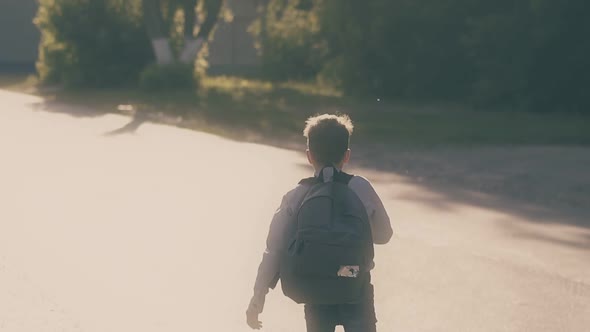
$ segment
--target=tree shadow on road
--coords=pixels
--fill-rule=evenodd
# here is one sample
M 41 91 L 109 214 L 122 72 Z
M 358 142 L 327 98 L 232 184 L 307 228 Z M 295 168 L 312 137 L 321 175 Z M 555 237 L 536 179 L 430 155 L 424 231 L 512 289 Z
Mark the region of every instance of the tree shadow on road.
M 496 147 L 476 147 L 467 148 L 457 147 L 410 149 L 406 147 L 369 147 L 352 159 L 357 166 L 380 171 L 392 172 L 401 176 L 406 181 L 424 188 L 431 194 L 409 194 L 395 199 L 416 201 L 442 211 L 452 210 L 459 204 L 476 206 L 522 216 L 534 222 L 547 223 L 558 223 L 590 228 L 590 175 L 587 171 L 590 167 L 590 149 L 582 147 L 500 146 Z
M 466 146 L 434 146 L 430 147 L 379 143 L 361 137 L 360 141 L 353 137 L 353 165 L 361 173 L 372 170 L 395 175 L 396 180 L 376 175 L 376 182 L 392 186 L 401 179 L 420 186 L 435 194 L 422 197 L 418 196 L 394 197 L 394 199 L 418 201 L 437 209 L 448 210 L 459 204 L 482 207 L 525 217 L 533 222 L 566 224 L 590 228 L 590 165 L 590 149 L 585 147 L 503 146 L 474 147 Z M 210 91 L 210 96 L 205 100 L 194 97 L 171 103 L 156 100 L 141 112 L 127 113 L 116 110 L 119 104 L 139 104 L 134 96 L 107 93 L 91 106 L 83 106 L 87 98 L 82 94 L 72 99 L 61 96 L 39 102 L 35 105 L 35 110 L 68 114 L 75 117 L 99 117 L 106 114 L 113 113 L 133 116 L 127 125 L 107 132 L 105 137 L 134 132 L 147 121 L 211 133 L 240 142 L 254 143 L 301 151 L 305 150 L 305 141 L 298 132 L 306 117 L 331 104 L 328 99 L 334 97 L 322 97 L 304 110 L 289 107 L 288 102 L 294 98 L 298 98 L 298 93 L 292 91 L 287 94 L 278 88 L 276 94 L 249 94 L 231 97 L 218 91 Z M 179 105 L 185 105 L 182 109 L 173 108 Z
M 143 124 L 148 120 L 148 116 L 144 113 L 135 111 L 132 118 L 130 122 L 120 128 L 109 131 L 103 134 L 106 136 L 113 136 L 125 134 L 131 134 L 136 132 L 142 124 Z

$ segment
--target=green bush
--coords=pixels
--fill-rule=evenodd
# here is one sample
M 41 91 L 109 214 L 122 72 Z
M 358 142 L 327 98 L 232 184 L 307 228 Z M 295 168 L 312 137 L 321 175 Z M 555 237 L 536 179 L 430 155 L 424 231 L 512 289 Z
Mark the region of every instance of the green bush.
M 141 0 L 40 0 L 39 7 L 35 22 L 42 36 L 37 67 L 42 82 L 59 83 L 69 87 L 108 87 L 129 84 L 136 84 L 140 71 L 153 59 L 150 43 L 142 23 Z
M 266 77 L 279 80 L 302 79 L 313 79 L 321 69 L 324 56 L 326 52 L 325 44 L 320 40 L 319 31 L 320 26 L 316 11 L 299 6 L 301 0 L 271 0 L 260 14 L 260 16 L 251 27 L 251 31 L 254 35 L 261 60 L 263 72 Z
M 328 74 L 347 94 L 385 95 L 408 99 L 424 98 L 435 99 L 460 98 L 465 95 L 465 91 L 469 87 L 472 69 L 461 46 L 462 33 L 465 29 L 466 23 L 462 16 L 469 10 L 469 1 L 463 0 L 432 1 L 426 0 L 372 0 L 362 4 L 348 1 L 324 0 L 320 6 L 321 36 L 328 44 L 329 54 L 322 75 Z
M 530 96 L 532 109 L 539 110 L 579 111 L 590 112 L 590 100 L 588 96 L 590 85 L 590 40 L 588 36 L 590 32 L 590 18 L 588 10 L 588 2 L 584 0 L 565 0 L 561 1 L 541 0 L 531 0 L 531 9 L 534 19 L 534 29 L 530 36 L 535 42 L 529 66 L 527 91 Z
M 195 73 L 194 67 L 190 65 L 177 63 L 178 64 L 162 65 L 153 64 L 149 66 L 140 74 L 139 85 L 142 90 L 149 91 L 173 91 L 194 89 L 198 84 L 198 80 L 199 76 Z
M 493 2 L 481 0 L 373 0 L 361 1 L 339 0 L 270 0 L 262 17 L 252 29 L 259 42 L 264 67 L 278 79 L 307 78 L 317 75 L 320 80 L 340 88 L 347 94 L 389 96 L 401 99 L 420 100 L 448 100 L 470 102 L 483 107 L 590 112 L 590 100 L 587 96 L 590 83 L 590 23 L 587 9 L 587 0 L 498 0 Z

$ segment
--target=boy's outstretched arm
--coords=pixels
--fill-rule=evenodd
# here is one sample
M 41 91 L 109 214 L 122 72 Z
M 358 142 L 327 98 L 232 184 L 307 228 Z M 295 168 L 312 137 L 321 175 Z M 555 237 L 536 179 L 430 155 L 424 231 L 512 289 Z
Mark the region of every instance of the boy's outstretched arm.
M 254 293 L 247 310 L 247 321 L 249 326 L 254 329 L 258 329 L 262 327 L 261 323 L 258 319 L 258 315 L 263 312 L 265 297 L 270 289 L 275 287 L 279 279 L 280 260 L 282 253 L 286 248 L 289 236 L 293 230 L 293 225 L 292 221 L 293 211 L 290 203 L 297 189 L 295 189 L 284 196 L 280 206 L 275 213 L 272 219 L 266 243 L 266 249 L 259 267 L 254 287 Z

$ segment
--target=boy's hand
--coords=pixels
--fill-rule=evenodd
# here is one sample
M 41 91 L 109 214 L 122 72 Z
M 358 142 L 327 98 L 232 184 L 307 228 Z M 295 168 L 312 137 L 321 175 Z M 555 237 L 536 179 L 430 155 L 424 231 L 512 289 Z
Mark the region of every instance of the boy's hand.
M 247 323 L 249 327 L 253 329 L 258 330 L 262 328 L 262 322 L 258 320 L 258 318 L 259 314 L 250 310 L 249 309 L 246 313 L 247 317 Z
M 265 301 L 265 294 L 254 294 L 246 311 L 247 321 L 248 326 L 252 328 L 257 330 L 262 328 L 262 322 L 258 320 L 259 313 L 262 313 Z

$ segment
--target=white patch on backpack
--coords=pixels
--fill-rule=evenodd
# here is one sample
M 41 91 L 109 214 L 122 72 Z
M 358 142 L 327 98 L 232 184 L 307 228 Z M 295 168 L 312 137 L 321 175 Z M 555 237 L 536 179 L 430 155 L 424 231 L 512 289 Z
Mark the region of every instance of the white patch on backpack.
M 360 270 L 360 266 L 341 266 L 339 270 L 337 275 L 340 277 L 353 278 L 357 278 L 359 274 Z

